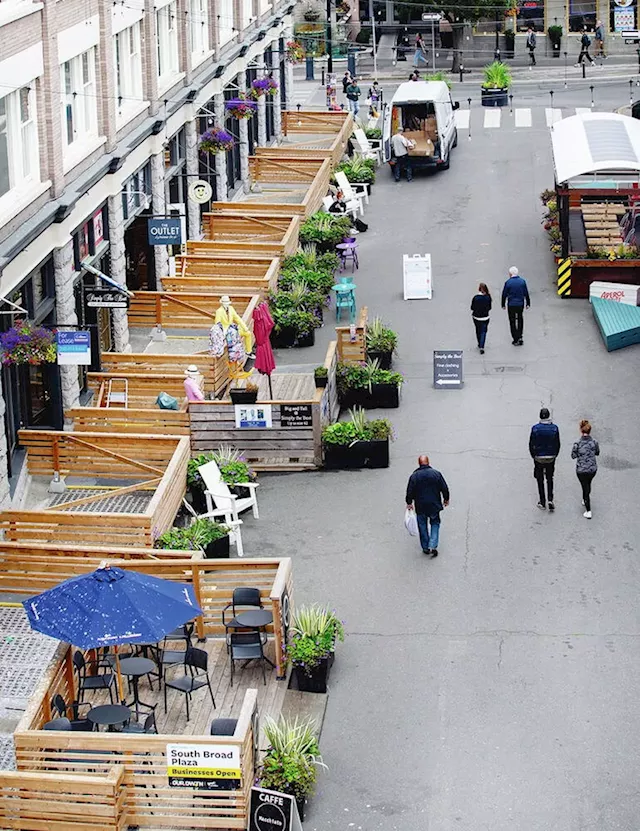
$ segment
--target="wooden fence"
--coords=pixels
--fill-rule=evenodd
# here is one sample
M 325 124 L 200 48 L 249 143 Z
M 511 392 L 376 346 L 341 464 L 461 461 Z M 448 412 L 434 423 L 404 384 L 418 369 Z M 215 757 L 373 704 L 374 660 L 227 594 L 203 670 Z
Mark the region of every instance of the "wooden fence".
M 287 111 L 283 113 L 283 135 L 288 138 L 292 136 L 299 137 L 299 141 L 292 142 L 288 141 L 279 147 L 258 148 L 255 155 L 270 155 L 274 157 L 292 155 L 305 159 L 329 159 L 332 169 L 337 166 L 346 152 L 348 140 L 353 131 L 353 120 L 351 115 L 346 113 L 296 112 Z
M 27 451 L 27 467 L 30 475 L 104 479 L 131 480 L 132 484 L 122 487 L 97 487 L 98 493 L 71 499 L 54 507 L 37 510 L 8 510 L 0 513 L 0 526 L 4 527 L 6 539 L 17 541 L 65 542 L 111 546 L 115 545 L 152 546 L 154 538 L 171 527 L 186 491 L 186 472 L 190 455 L 188 439 L 168 436 L 128 435 L 83 432 L 79 433 L 23 430 L 20 434 L 20 441 Z M 124 496 L 141 490 L 152 494 L 144 511 L 133 513 L 110 511 L 95 505 L 102 500 Z
M 216 312 L 220 306 L 220 297 L 227 292 L 204 294 L 200 292 L 146 292 L 137 292 L 129 307 L 129 325 L 133 327 L 151 328 L 155 327 L 177 329 L 208 329 L 214 324 Z M 234 292 L 231 296 L 231 303 L 250 329 L 253 329 L 252 311 L 261 299 L 250 291 Z
M 299 159 L 292 150 L 291 156 L 281 157 L 271 157 L 264 155 L 249 157 L 249 167 L 252 180 L 257 183 L 272 184 L 279 186 L 288 185 L 300 188 L 299 200 L 290 204 L 285 200 L 285 192 L 276 189 L 271 193 L 263 194 L 263 207 L 273 207 L 280 202 L 285 202 L 284 209 L 295 209 L 294 213 L 307 217 L 320 209 L 324 197 L 328 191 L 332 168 L 330 159 Z M 242 206 L 253 214 L 253 208 L 262 203 L 258 200 L 257 202 L 237 203 L 238 207 Z
M 176 276 L 163 278 L 163 285 L 166 291 L 182 293 L 202 292 L 211 294 L 236 296 L 240 294 L 259 295 L 264 299 L 271 290 L 276 288 L 280 263 L 278 258 L 269 256 L 253 257 L 239 255 L 233 259 L 228 256 L 205 252 L 201 253 L 176 256 Z
M 187 241 L 187 254 L 201 254 L 216 251 L 230 250 L 269 255 L 275 257 L 287 256 L 294 253 L 297 249 L 300 217 L 273 217 L 269 219 L 245 213 L 241 216 L 228 216 L 209 213 L 203 214 L 204 241 Z
M 205 380 L 205 392 L 216 392 L 216 373 L 215 360 L 210 357 L 207 352 L 183 355 L 178 354 L 119 353 L 111 352 L 102 352 L 102 372 L 87 374 L 88 384 L 96 395 L 104 379 L 110 377 L 131 377 L 135 379 L 149 378 L 150 389 L 156 387 L 158 379 L 167 376 L 184 378 L 184 370 L 191 364 L 196 365 Z
M 368 313 L 367 307 L 362 307 L 353 332 L 350 326 L 336 326 L 338 360 L 342 362 L 364 362 L 366 359 L 366 333 Z
M 213 755 L 217 748 L 234 748 L 239 758 L 240 778 L 234 788 L 208 791 L 188 786 L 172 787 L 168 776 L 167 745 L 185 743 L 182 735 L 141 735 L 121 733 L 96 733 L 45 731 L 34 727 L 34 711 L 41 703 L 33 698 L 14 735 L 17 768 L 19 773 L 30 772 L 40 778 L 32 781 L 25 778 L 24 798 L 37 800 L 38 788 L 48 778 L 70 776 L 87 781 L 87 787 L 96 779 L 112 775 L 118 784 L 115 790 L 116 801 L 125 826 L 136 826 L 142 829 L 178 828 L 185 829 L 246 829 L 250 791 L 255 773 L 258 738 L 253 734 L 257 723 L 257 691 L 251 689 L 246 692 L 233 736 L 190 736 L 188 741 Z M 90 792 L 85 798 L 85 809 L 93 828 L 100 828 L 94 818 L 105 801 L 103 792 L 92 798 Z M 52 828 L 47 823 L 48 802 L 40 800 L 41 824 L 15 827 L 38 831 Z M 66 656 L 52 670 L 63 671 L 67 661 Z M 47 688 L 44 694 L 48 697 L 52 689 Z M 61 783 L 61 792 L 67 783 Z M 125 774 L 120 778 L 121 767 Z
M 248 216 L 262 218 L 269 220 L 274 219 L 289 219 L 304 216 L 304 208 L 297 204 L 292 203 L 260 202 L 244 201 L 240 202 L 212 202 L 209 216 L 241 218 Z

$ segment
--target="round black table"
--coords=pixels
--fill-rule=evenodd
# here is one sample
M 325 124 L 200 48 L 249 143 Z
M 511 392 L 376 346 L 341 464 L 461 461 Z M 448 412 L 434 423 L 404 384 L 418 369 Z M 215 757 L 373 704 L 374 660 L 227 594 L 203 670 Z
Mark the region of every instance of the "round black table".
M 121 660 L 120 665 L 121 673 L 127 677 L 132 679 L 133 693 L 133 701 L 128 703 L 135 707 L 136 718 L 139 718 L 140 710 L 140 706 L 153 710 L 155 705 L 148 704 L 140 700 L 139 695 L 139 679 L 141 676 L 148 675 L 156 671 L 156 665 L 152 659 L 141 657 L 129 657 Z
M 227 624 L 227 628 L 242 629 L 251 629 L 258 630 L 262 629 L 273 622 L 273 612 L 263 609 L 257 609 L 240 613 Z M 274 667 L 274 663 L 265 655 L 264 657 L 268 664 Z
M 113 727 L 123 724 L 130 720 L 131 716 L 131 710 L 126 706 L 119 704 L 109 704 L 93 707 L 87 712 L 87 719 L 97 726 L 105 726 L 111 731 Z

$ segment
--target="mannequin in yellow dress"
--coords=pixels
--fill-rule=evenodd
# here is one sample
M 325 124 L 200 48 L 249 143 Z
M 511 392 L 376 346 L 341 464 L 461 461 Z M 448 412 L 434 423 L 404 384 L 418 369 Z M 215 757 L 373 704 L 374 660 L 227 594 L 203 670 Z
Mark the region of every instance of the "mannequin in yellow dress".
M 215 320 L 215 324 L 221 323 L 225 334 L 228 327 L 232 324 L 236 324 L 240 335 L 244 342 L 245 350 L 248 355 L 252 353 L 252 345 L 253 337 L 250 330 L 231 304 L 229 296 L 225 295 L 221 297 L 221 304 L 216 313 Z

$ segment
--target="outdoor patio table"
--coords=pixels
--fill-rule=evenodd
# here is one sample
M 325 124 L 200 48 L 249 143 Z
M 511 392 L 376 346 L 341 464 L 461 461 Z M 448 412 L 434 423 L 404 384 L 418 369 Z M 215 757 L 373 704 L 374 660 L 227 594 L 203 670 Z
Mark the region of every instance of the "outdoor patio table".
M 152 710 L 155 706 L 139 700 L 139 677 L 157 672 L 157 668 L 155 662 L 149 658 L 139 657 L 130 657 L 120 660 L 120 666 L 122 674 L 132 679 L 133 689 L 133 701 L 128 703 L 135 707 L 136 718 L 139 719 L 140 715 L 140 706 Z
M 125 724 L 131 717 L 131 710 L 126 706 L 119 704 L 107 704 L 91 708 L 87 713 L 87 717 L 95 726 L 106 726 L 110 732 L 114 726 Z
M 271 611 L 264 609 L 256 609 L 247 611 L 240 613 L 227 624 L 227 628 L 242 629 L 262 629 L 273 622 L 273 615 Z M 265 655 L 265 659 L 273 668 L 276 665 Z

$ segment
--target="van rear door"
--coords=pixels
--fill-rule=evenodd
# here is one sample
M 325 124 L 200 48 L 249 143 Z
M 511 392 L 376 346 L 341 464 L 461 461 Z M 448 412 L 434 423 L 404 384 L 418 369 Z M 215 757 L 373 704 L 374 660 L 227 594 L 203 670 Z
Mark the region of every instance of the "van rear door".
M 385 103 L 383 106 L 383 116 L 382 114 L 383 128 L 382 133 L 383 141 L 382 145 L 383 151 L 383 161 L 388 162 L 391 157 L 391 128 L 392 106 Z

